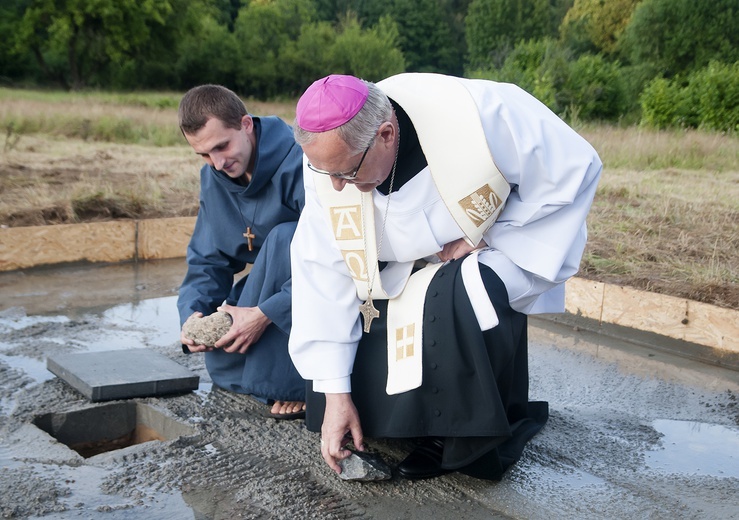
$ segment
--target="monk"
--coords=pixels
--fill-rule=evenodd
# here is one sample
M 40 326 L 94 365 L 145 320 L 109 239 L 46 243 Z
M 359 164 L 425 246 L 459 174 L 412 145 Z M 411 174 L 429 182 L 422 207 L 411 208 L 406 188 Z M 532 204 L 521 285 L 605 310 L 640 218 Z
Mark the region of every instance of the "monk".
M 214 346 L 199 345 L 181 332 L 181 340 L 184 352 L 204 352 L 206 367 L 215 385 L 229 391 L 250 395 L 270 407 L 266 414 L 277 419 L 294 419 L 304 417 L 305 383 L 296 370 L 289 356 L 287 344 L 291 326 L 291 279 L 289 247 L 304 201 L 301 148 L 295 143 L 291 127 L 276 116 L 260 117 L 250 115 L 241 99 L 233 91 L 218 85 L 202 85 L 188 91 L 179 104 L 179 126 L 191 147 L 205 162 L 200 172 L 200 205 L 195 228 L 187 249 L 187 272 L 179 291 L 178 305 L 181 325 L 192 315 L 201 317 L 219 310 L 229 313 L 233 321 L 231 328 Z M 235 282 L 235 278 L 249 264 L 249 274 Z

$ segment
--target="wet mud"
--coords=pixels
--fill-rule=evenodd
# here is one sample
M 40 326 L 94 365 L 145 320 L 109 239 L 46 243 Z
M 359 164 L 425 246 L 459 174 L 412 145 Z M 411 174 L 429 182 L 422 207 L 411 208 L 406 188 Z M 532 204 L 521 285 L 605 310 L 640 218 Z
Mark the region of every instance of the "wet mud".
M 542 320 L 530 320 L 530 398 L 550 401 L 551 417 L 543 431 L 527 446 L 522 459 L 496 483 L 453 474 L 426 481 L 411 482 L 398 478 L 372 483 L 346 482 L 332 474 L 320 457 L 317 435 L 306 430 L 302 421 L 282 422 L 263 417 L 264 406 L 246 397 L 213 388 L 200 356 L 181 354 L 175 300 L 184 265 L 181 260 L 119 266 L 80 266 L 0 275 L 3 300 L 0 306 L 0 518 L 219 519 L 388 519 L 484 518 L 739 519 L 739 373 L 686 360 Z M 44 368 L 49 354 L 111 350 L 125 348 L 155 349 L 201 376 L 199 390 L 183 395 L 134 399 L 187 426 L 189 433 L 170 440 L 145 442 L 85 458 L 32 424 L 42 414 L 69 412 L 96 406 Z M 411 440 L 368 440 L 369 447 L 391 465 L 399 462 L 413 445 Z

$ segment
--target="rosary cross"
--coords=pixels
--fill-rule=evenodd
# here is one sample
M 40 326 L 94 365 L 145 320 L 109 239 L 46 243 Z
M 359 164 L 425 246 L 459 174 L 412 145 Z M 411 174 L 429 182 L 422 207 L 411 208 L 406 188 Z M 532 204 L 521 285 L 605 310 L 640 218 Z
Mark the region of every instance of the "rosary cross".
M 247 227 L 246 231 L 247 232 L 243 233 L 243 237 L 247 239 L 248 249 L 249 251 L 253 251 L 253 245 L 252 240 L 256 238 L 256 236 L 252 233 L 251 228 L 252 227 Z

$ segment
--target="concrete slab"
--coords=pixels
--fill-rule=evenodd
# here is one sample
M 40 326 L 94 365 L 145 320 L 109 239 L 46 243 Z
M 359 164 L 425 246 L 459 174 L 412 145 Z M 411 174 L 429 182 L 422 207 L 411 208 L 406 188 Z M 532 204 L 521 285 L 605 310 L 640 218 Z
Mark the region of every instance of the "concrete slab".
M 320 454 L 319 434 L 308 431 L 303 421 L 278 421 L 263 418 L 263 407 L 248 397 L 211 387 L 202 355 L 181 354 L 175 290 L 184 273 L 184 261 L 178 260 L 0 273 L 0 481 L 0 517 L 21 518 L 147 520 L 234 518 L 388 519 L 426 520 L 438 518 L 549 520 L 560 517 L 570 520 L 700 519 L 739 520 L 739 371 L 699 362 L 629 335 L 612 338 L 604 328 L 592 332 L 584 327 L 537 318 L 529 322 L 530 397 L 550 402 L 550 422 L 527 446 L 522 459 L 497 482 L 480 481 L 455 473 L 424 481 L 405 481 L 396 477 L 377 483 L 344 482 L 328 468 Z M 84 459 L 47 447 L 57 441 L 29 424 L 40 414 L 65 414 L 89 407 L 88 399 L 45 369 L 46 357 L 99 348 L 100 344 L 112 350 L 135 346 L 167 355 L 201 376 L 200 389 L 185 394 L 143 401 L 194 431 L 170 442 L 148 442 Z M 367 439 L 367 445 L 393 467 L 414 447 L 410 439 Z
M 47 357 L 47 369 L 76 389 L 93 402 L 138 397 L 146 397 L 188 392 L 198 388 L 199 376 L 164 355 L 145 349 L 122 350 L 66 354 Z

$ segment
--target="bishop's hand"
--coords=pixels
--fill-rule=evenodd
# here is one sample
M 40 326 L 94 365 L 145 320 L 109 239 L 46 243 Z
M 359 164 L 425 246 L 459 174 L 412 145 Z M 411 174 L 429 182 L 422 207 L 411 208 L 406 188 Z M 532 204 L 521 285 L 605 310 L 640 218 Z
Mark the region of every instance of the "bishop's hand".
M 483 248 L 487 246 L 484 240 L 481 240 L 479 244 L 475 247 L 470 246 L 463 238 L 460 238 L 444 245 L 443 249 L 436 255 L 444 262 L 459 259 L 465 256 L 469 253 L 477 249 Z
M 323 423 L 321 430 L 321 453 L 327 464 L 337 473 L 342 473 L 338 461 L 345 459 L 351 455 L 351 451 L 345 448 L 346 444 L 351 440 L 358 451 L 365 451 L 361 426 L 358 414 L 349 393 L 340 394 L 325 394 L 326 404 Z

